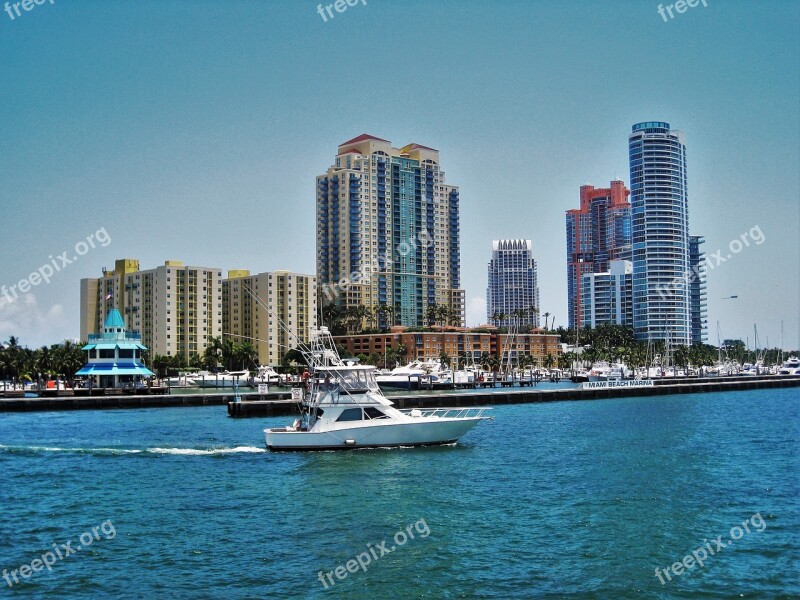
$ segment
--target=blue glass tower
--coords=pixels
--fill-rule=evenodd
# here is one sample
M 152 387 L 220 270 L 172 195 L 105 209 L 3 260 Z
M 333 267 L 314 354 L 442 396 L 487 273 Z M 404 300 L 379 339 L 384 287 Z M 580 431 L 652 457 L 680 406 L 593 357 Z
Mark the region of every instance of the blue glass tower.
M 692 340 L 691 308 L 688 285 L 674 283 L 687 280 L 690 270 L 686 151 L 683 132 L 671 130 L 668 122 L 642 122 L 633 126 L 629 139 L 630 180 L 632 219 L 633 307 L 634 328 L 637 339 L 670 340 L 672 344 L 690 345 Z

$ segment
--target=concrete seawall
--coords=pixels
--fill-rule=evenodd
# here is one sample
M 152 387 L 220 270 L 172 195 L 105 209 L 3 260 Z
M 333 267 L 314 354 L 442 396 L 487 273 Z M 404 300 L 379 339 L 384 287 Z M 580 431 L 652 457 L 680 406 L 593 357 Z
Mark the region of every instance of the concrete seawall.
M 541 390 L 531 389 L 488 392 L 476 391 L 442 394 L 420 394 L 390 397 L 397 408 L 467 407 L 545 402 L 587 400 L 679 394 L 721 392 L 759 389 L 800 387 L 800 376 L 774 376 L 754 377 L 750 376 L 730 379 L 722 378 L 676 383 L 663 381 L 652 387 L 628 388 L 588 389 L 574 388 L 558 390 Z M 268 417 L 298 413 L 296 402 L 278 403 L 266 401 L 228 403 L 228 414 L 232 417 Z
M 95 409 L 149 408 L 162 407 L 203 406 L 224 406 L 233 401 L 233 394 L 214 393 L 210 394 L 134 395 L 33 398 L 8 398 L 0 399 L 0 412 L 16 412 Z M 288 400 L 291 396 L 290 391 L 266 394 L 262 396 L 258 394 L 242 394 L 242 398 L 246 400 L 262 400 L 279 403 Z
M 582 389 L 578 388 L 542 390 L 532 388 L 489 391 L 475 390 L 444 394 L 436 393 L 390 396 L 391 400 L 400 408 L 464 407 L 492 405 L 631 397 L 792 387 L 800 386 L 800 376 L 773 376 L 674 380 L 658 380 L 654 387 L 640 388 Z M 0 398 L 0 412 L 20 412 L 70 410 L 84 410 L 200 406 L 228 406 L 228 414 L 233 417 L 265 417 L 298 414 L 297 404 L 291 400 L 289 390 L 262 395 L 256 393 L 242 394 L 242 402 L 233 402 L 233 395 L 224 393 L 151 395 L 77 396 L 38 398 Z

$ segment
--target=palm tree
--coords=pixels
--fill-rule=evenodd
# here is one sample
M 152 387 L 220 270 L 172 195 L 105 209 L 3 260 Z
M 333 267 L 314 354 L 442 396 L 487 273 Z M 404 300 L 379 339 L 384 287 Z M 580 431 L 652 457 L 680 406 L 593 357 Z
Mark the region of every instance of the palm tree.
M 383 311 L 383 307 L 380 305 L 376 305 L 367 308 L 369 313 L 371 329 L 376 329 L 381 315 Z
M 548 329 L 548 320 L 551 313 L 547 312 L 546 311 L 543 315 L 545 319 L 545 325 L 544 323 L 545 333 L 547 333 Z
M 558 358 L 558 367 L 561 369 L 565 369 L 570 368 L 575 359 L 575 354 L 572 352 L 565 352 L 567 353 L 560 354 Z
M 386 322 L 388 326 L 392 326 L 394 323 L 393 316 L 395 312 L 394 307 L 389 305 L 384 305 L 381 307 L 385 316 Z
M 152 367 L 158 377 L 162 379 L 166 376 L 167 369 L 169 366 L 169 357 L 161 355 L 155 355 L 152 360 Z
M 455 327 L 459 327 L 462 325 L 461 312 L 453 307 L 449 307 L 447 310 L 447 321 L 449 325 Z
M 215 370 L 222 365 L 227 370 L 232 370 L 234 347 L 233 341 L 229 338 L 210 338 L 205 351 L 203 361 L 207 370 Z
M 49 379 L 51 375 L 57 374 L 54 368 L 54 357 L 50 350 L 47 346 L 43 346 L 36 352 L 35 359 L 35 368 L 45 379 Z
M 258 352 L 254 346 L 249 342 L 242 342 L 244 343 L 234 345 L 231 360 L 236 366 L 241 365 L 241 370 L 251 370 L 258 366 L 259 359 Z
M 189 367 L 193 369 L 202 369 L 203 365 L 202 360 L 198 353 L 194 352 L 189 356 Z
M 82 349 L 85 344 L 76 344 L 66 339 L 63 344 L 59 344 L 53 347 L 54 359 L 54 364 L 58 373 L 63 373 L 71 383 L 75 374 L 86 363 L 86 356 Z
M 429 327 L 435 325 L 438 320 L 439 314 L 439 306 L 435 304 L 429 304 L 426 309 L 425 314 L 425 320 Z
M 498 327 L 498 330 L 502 326 L 503 322 L 505 322 L 509 317 L 507 314 L 500 311 L 495 311 L 492 315 L 492 320 L 494 325 Z
M 11 336 L 3 351 L 4 359 L 4 367 L 7 373 L 14 379 L 18 379 L 25 369 L 23 348 L 19 345 L 17 337 Z

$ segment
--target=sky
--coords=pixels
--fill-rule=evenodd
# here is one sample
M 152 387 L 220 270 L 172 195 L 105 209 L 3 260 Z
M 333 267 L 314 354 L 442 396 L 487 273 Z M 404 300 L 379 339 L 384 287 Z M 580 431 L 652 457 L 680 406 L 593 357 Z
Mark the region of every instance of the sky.
M 438 148 L 447 182 L 460 187 L 462 286 L 467 290 L 467 325 L 485 322 L 486 279 L 493 238 L 531 238 L 538 270 L 542 312 L 551 312 L 557 325 L 567 322 L 565 211 L 578 206 L 580 185 L 604 186 L 617 177 L 629 184 L 627 139 L 634 122 L 661 120 L 686 133 L 691 234 L 706 236 L 705 252 L 727 258 L 708 274 L 709 342 L 736 337 L 753 344 L 756 325 L 761 345 L 780 346 L 800 347 L 800 36 L 800 3 L 793 1 L 712 0 L 662 18 L 654 1 L 581 1 L 365 0 L 323 20 L 314 1 L 48 0 L 26 12 L 0 12 L 0 285 L 32 284 L 25 295 L 0 297 L 0 341 L 13 335 L 32 347 L 79 336 L 79 279 L 98 276 L 118 258 L 137 258 L 145 270 L 175 259 L 193 265 L 260 272 L 281 269 L 315 273 L 315 178 L 332 164 L 339 144 L 365 132 L 392 141 L 397 148 L 412 142 Z

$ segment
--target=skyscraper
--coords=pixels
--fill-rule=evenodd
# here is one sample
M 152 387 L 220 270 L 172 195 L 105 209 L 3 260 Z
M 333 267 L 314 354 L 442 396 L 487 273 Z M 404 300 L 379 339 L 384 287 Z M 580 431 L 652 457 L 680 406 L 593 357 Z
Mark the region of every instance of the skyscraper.
M 492 258 L 488 264 L 487 313 L 488 321 L 498 327 L 508 327 L 512 319 L 516 325 L 538 327 L 539 295 L 537 280 L 536 262 L 533 258 L 531 240 L 494 240 Z M 500 318 L 495 318 L 495 315 L 504 315 Z
M 706 279 L 706 260 L 705 253 L 700 249 L 705 240 L 702 236 L 690 236 L 689 243 L 690 276 L 688 280 L 691 322 L 691 339 L 693 344 L 705 343 L 707 339 L 707 302 Z
M 230 338 L 235 343 L 249 342 L 256 348 L 261 365 L 280 365 L 287 351 L 298 347 L 299 343 L 310 341 L 310 330 L 317 325 L 317 301 L 316 280 L 314 276 L 283 271 L 268 272 L 252 275 L 246 270 L 233 270 L 228 272 L 228 278 L 222 281 L 222 336 Z
M 585 185 L 580 188 L 580 208 L 566 211 L 568 301 L 568 325 L 573 328 L 582 323 L 581 306 L 581 291 L 583 274 L 592 273 L 608 272 L 610 260 L 629 260 L 631 251 L 631 206 L 627 199 L 630 192 L 620 180 L 610 182 L 610 187 L 597 189 L 590 185 Z
M 581 302 L 582 326 L 594 328 L 602 324 L 612 324 L 632 326 L 632 262 L 625 260 L 612 260 L 609 264 L 609 272 L 587 273 L 582 278 Z
M 637 339 L 670 340 L 674 344 L 690 345 L 692 339 L 689 290 L 689 285 L 672 285 L 670 294 L 663 294 L 664 287 L 675 281 L 686 280 L 690 272 L 686 150 L 683 132 L 672 130 L 667 122 L 642 122 L 633 126 L 629 139 L 629 149 L 632 219 L 633 306 L 634 330 Z
M 381 328 L 394 324 L 412 326 L 424 326 L 427 307 L 434 305 L 446 305 L 463 325 L 465 315 L 465 293 L 460 287 L 460 236 L 458 188 L 446 183 L 437 150 L 416 143 L 397 149 L 387 140 L 364 134 L 340 145 L 333 164 L 326 173 L 316 178 L 317 277 L 321 301 L 343 307 L 364 307 L 378 316 L 377 323 Z

